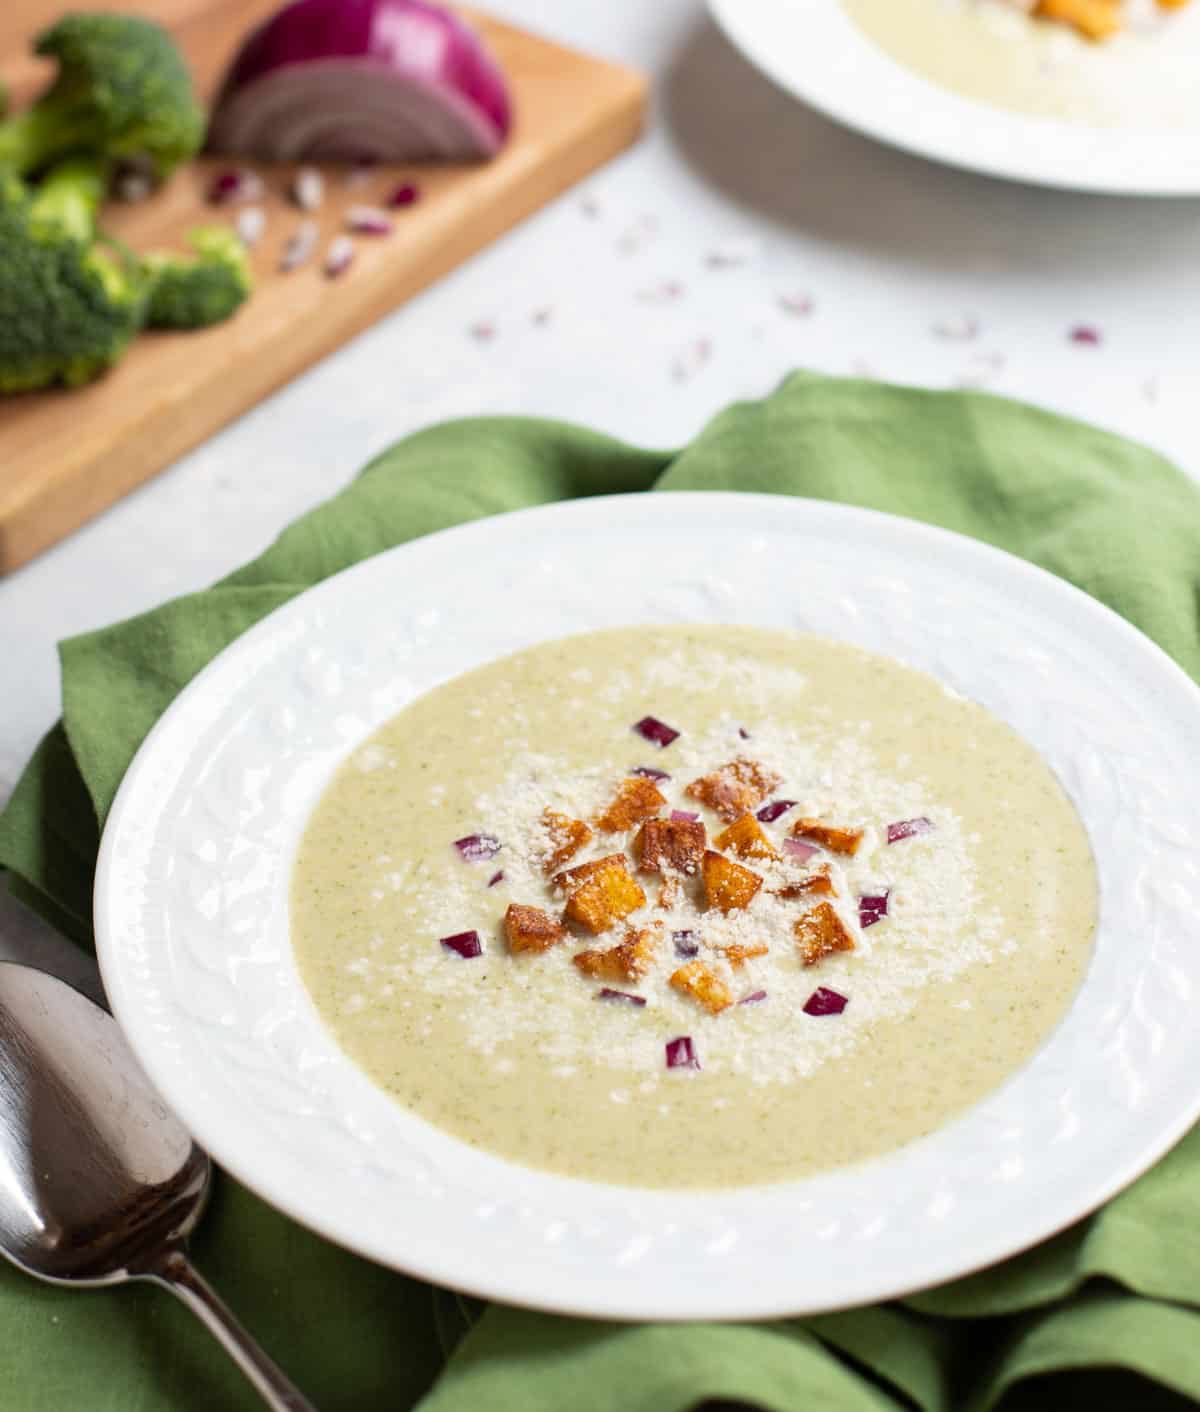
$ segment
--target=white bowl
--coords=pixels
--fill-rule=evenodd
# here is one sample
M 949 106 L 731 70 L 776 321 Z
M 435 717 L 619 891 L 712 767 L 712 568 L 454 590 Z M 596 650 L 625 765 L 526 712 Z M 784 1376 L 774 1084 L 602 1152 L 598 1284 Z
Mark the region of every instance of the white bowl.
M 590 499 L 515 513 L 446 531 L 377 556 L 308 591 L 247 632 L 194 680 L 157 724 L 127 773 L 104 832 L 94 899 L 99 956 L 112 1007 L 152 1080 L 201 1143 L 241 1181 L 297 1220 L 365 1256 L 436 1282 L 509 1302 L 598 1316 L 673 1319 L 748 1318 L 811 1312 L 898 1296 L 995 1262 L 1077 1220 L 1147 1168 L 1200 1113 L 1196 841 L 1200 836 L 1199 691 L 1164 654 L 1118 616 L 1051 575 L 974 541 L 896 517 L 820 502 L 761 495 L 674 493 Z M 623 623 L 737 622 L 818 632 L 888 654 L 935 674 L 1006 720 L 1038 748 L 1068 789 L 1089 831 L 1101 877 L 1100 927 L 1093 960 L 1071 1011 L 1029 1063 L 994 1094 L 934 1134 L 880 1159 L 789 1184 L 709 1192 L 629 1190 L 533 1172 L 472 1149 L 400 1108 L 340 1051 L 301 985 L 288 937 L 288 884 L 293 852 L 312 805 L 344 755 L 413 697 L 472 666 L 546 638 Z

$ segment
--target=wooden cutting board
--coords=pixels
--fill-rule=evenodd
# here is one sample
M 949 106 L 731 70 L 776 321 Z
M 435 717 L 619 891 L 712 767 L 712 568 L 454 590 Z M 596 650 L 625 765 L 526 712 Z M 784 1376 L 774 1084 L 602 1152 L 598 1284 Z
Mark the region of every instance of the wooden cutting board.
M 345 171 L 327 168 L 318 257 L 287 275 L 277 269 L 281 248 L 303 216 L 286 198 L 291 169 L 259 167 L 266 184 L 267 231 L 252 254 L 258 288 L 232 321 L 205 331 L 143 334 L 117 369 L 88 388 L 0 399 L 0 574 L 7 573 L 88 520 L 307 367 L 457 265 L 635 140 L 642 124 L 647 86 L 641 75 L 568 49 L 484 16 L 470 15 L 509 77 L 515 101 L 516 127 L 503 153 L 483 166 L 380 168 L 348 183 Z M 173 29 L 192 66 L 200 93 L 210 96 L 240 38 L 277 0 L 82 0 L 79 7 L 151 14 Z M 195 224 L 234 220 L 237 208 L 209 206 L 204 198 L 213 172 L 231 163 L 202 159 L 177 173 L 164 189 L 142 204 L 106 207 L 104 226 L 137 249 L 177 245 L 182 233 Z M 63 9 L 48 0 L 4 0 L 0 5 L 0 72 L 18 105 L 40 88 L 48 71 L 28 54 L 29 39 Z M 418 185 L 422 199 L 397 213 L 390 237 L 355 237 L 355 263 L 333 282 L 322 273 L 319 255 L 343 226 L 347 206 L 376 203 L 402 180 Z

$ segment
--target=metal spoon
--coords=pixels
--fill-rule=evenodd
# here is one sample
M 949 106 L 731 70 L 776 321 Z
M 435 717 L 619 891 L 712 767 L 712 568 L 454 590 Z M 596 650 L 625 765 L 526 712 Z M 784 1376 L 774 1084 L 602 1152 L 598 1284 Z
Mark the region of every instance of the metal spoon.
M 87 1288 L 144 1279 L 172 1291 L 217 1338 L 273 1412 L 316 1412 L 312 1405 L 253 1340 L 188 1260 L 184 1247 L 203 1210 L 211 1178 L 211 1163 L 165 1106 L 139 1068 L 112 1016 L 59 979 L 17 963 L 0 962 L 0 1252 L 21 1270 L 52 1283 Z

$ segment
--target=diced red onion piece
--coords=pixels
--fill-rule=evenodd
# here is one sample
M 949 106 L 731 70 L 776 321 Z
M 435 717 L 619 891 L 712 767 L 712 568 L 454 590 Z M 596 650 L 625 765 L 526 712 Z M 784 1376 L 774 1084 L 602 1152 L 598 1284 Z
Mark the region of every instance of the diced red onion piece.
M 811 1016 L 833 1015 L 842 1013 L 848 1003 L 848 998 L 833 990 L 825 987 L 818 987 L 806 1002 L 803 1008 L 804 1012 Z
M 783 841 L 783 848 L 788 855 L 802 862 L 806 861 L 819 851 L 817 847 L 797 839 L 788 838 Z
M 320 172 L 314 167 L 304 167 L 297 171 L 290 187 L 290 194 L 295 204 L 304 211 L 314 211 L 322 205 L 324 191 L 324 181 Z
M 859 919 L 861 927 L 866 928 L 875 924 L 887 916 L 890 893 L 889 889 L 880 894 L 861 895 L 859 899 Z
M 760 990 L 749 993 L 738 1002 L 739 1005 L 747 1005 L 760 1003 L 764 1001 L 768 998 L 768 993 L 764 990 Z
M 775 821 L 794 806 L 798 801 L 790 800 L 775 800 L 764 805 L 756 812 L 756 818 L 761 822 L 770 823 Z
M 931 820 L 925 817 L 912 818 L 887 824 L 887 841 L 889 845 L 902 840 L 927 833 L 933 830 L 935 826 Z
M 316 249 L 319 237 L 319 228 L 314 220 L 304 220 L 287 240 L 280 258 L 279 267 L 281 272 L 290 272 L 308 261 Z
M 1071 341 L 1077 344 L 1092 346 L 1098 346 L 1103 341 L 1100 331 L 1092 325 L 1080 325 L 1072 328 L 1069 335 Z
M 673 810 L 670 817 L 672 821 L 682 821 L 691 822 L 696 821 L 699 817 L 699 813 L 683 810 Z
M 503 870 L 497 870 L 489 880 L 487 885 L 490 889 L 495 886 L 503 880 L 505 875 Z
M 455 840 L 453 845 L 464 861 L 471 862 L 483 861 L 494 857 L 502 848 L 501 842 L 493 836 L 486 834 L 472 834 Z
M 329 278 L 336 278 L 345 272 L 353 261 L 355 252 L 353 242 L 347 235 L 339 235 L 331 242 L 325 257 L 323 268 L 325 275 Z
M 683 959 L 693 958 L 699 954 L 700 947 L 694 931 L 688 930 L 680 930 L 672 932 L 672 939 L 676 956 Z
M 258 200 L 264 195 L 264 185 L 257 173 L 245 168 L 230 168 L 217 172 L 208 188 L 207 198 L 210 203 L 216 205 L 225 205 L 240 201 Z
M 602 1000 L 624 1002 L 639 1007 L 646 1006 L 646 1000 L 643 996 L 606 987 L 596 993 L 595 999 Z
M 637 766 L 632 769 L 630 773 L 634 776 L 638 776 L 657 781 L 670 780 L 672 776 L 667 772 L 654 767 L 642 766 Z
M 440 944 L 445 948 L 453 952 L 463 959 L 472 959 L 481 955 L 483 950 L 477 930 L 472 930 L 440 939 Z
M 240 239 L 247 248 L 255 246 L 261 238 L 266 228 L 266 213 L 261 206 L 246 206 L 238 212 L 235 222 L 235 228 Z
M 668 746 L 678 737 L 680 733 L 656 718 L 648 715 L 635 724 L 632 729 L 638 733 L 645 739 L 661 748 Z
M 740 738 L 744 740 L 752 739 L 750 733 L 743 727 L 739 727 L 738 733 Z
M 666 1059 L 666 1065 L 667 1069 L 684 1068 L 689 1068 L 698 1070 L 702 1067 L 690 1036 L 682 1036 L 666 1043 L 665 1047 Z
M 387 206 L 395 209 L 404 208 L 415 204 L 419 201 L 421 196 L 420 189 L 413 183 L 405 182 L 397 186 L 388 196 L 386 202 Z
M 393 228 L 391 220 L 381 208 L 364 205 L 353 205 L 346 211 L 345 222 L 348 229 L 356 233 L 380 236 L 390 234 Z

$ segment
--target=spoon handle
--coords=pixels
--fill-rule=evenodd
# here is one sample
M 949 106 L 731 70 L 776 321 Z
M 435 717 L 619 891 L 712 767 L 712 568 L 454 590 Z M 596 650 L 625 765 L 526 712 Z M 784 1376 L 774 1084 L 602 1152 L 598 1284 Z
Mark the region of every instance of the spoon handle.
M 200 1319 L 238 1366 L 272 1412 L 318 1412 L 250 1335 L 216 1292 L 193 1266 L 182 1250 L 170 1248 L 149 1268 L 141 1272 L 147 1278 L 169 1290 Z

